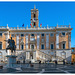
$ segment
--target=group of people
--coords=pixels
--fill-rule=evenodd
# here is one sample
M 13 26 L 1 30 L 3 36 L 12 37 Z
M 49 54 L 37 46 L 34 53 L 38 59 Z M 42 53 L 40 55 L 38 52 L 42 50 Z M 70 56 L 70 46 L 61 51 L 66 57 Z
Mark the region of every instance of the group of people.
M 65 65 L 65 60 L 63 58 L 63 65 Z M 55 62 L 56 66 L 58 64 L 56 59 Z
M 63 58 L 63 65 L 65 65 L 65 60 Z M 58 63 L 56 59 L 55 62 L 56 66 Z M 41 64 L 41 61 L 39 61 L 39 64 Z M 28 63 L 31 64 L 31 61 Z M 48 63 L 49 63 L 49 62 L 48 61 Z
M 56 59 L 55 62 L 56 66 L 58 63 Z M 65 65 L 65 60 L 63 60 L 63 65 Z M 39 64 L 41 64 L 41 61 L 39 59 Z M 31 64 L 31 61 L 29 61 L 29 64 Z M 20 61 L 16 62 L 19 63 L 20 63 Z M 25 61 L 22 62 L 25 64 Z M 49 61 L 47 62 L 48 63 L 49 63 Z M 45 63 L 46 63 L 46 62 L 45 62 Z

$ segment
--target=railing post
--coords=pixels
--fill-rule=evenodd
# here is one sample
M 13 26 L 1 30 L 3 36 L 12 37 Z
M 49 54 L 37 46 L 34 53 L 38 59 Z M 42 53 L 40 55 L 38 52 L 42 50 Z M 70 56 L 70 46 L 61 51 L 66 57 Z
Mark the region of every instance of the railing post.
M 39 27 L 38 28 L 39 30 Z
M 58 27 L 58 23 L 56 27 L 57 29 Z
M 19 29 L 18 25 L 17 24 L 17 29 Z
M 28 24 L 26 28 L 28 29 Z
M 7 29 L 9 29 L 8 24 L 7 25 Z
M 47 28 L 48 30 L 48 26 L 47 24 Z

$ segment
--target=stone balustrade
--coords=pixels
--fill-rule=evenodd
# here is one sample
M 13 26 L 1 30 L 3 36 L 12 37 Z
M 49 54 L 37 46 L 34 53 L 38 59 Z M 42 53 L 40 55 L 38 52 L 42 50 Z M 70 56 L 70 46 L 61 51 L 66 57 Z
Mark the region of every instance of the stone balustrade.
M 48 30 L 49 28 L 49 30 L 53 29 L 62 28 L 71 28 L 71 26 L 69 25 L 57 25 L 56 27 L 52 26 L 41 27 L 35 28 L 36 27 L 32 28 L 27 26 L 28 27 L 12 27 L 4 26 L 0 26 L 0 29 L 4 29 L 17 30 Z
M 56 29 L 57 28 L 71 28 L 71 26 L 69 25 L 57 25 Z
M 0 29 L 7 29 L 9 27 L 5 26 L 0 26 Z

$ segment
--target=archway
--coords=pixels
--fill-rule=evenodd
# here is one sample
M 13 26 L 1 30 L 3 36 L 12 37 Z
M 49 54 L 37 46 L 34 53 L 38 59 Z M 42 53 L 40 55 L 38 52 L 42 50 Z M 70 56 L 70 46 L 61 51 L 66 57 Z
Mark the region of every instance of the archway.
M 31 49 L 34 49 L 34 45 L 31 45 Z

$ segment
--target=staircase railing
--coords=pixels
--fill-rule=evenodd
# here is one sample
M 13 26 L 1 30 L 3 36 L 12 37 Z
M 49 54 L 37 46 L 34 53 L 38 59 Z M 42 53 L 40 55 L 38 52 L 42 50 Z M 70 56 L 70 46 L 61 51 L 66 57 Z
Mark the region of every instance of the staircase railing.
M 38 54 L 40 56 L 40 55 L 43 55 L 45 58 L 44 58 L 43 57 L 41 58 L 39 57 L 40 60 L 44 60 L 45 61 L 45 60 L 50 60 L 53 57 L 50 54 L 46 54 L 47 53 L 41 52 L 41 51 L 38 51 Z M 46 57 L 45 56 L 46 56 Z M 46 59 L 47 58 L 47 59 Z
M 51 59 L 53 57 L 60 59 L 58 60 L 63 60 L 63 58 L 59 56 L 52 56 L 54 55 L 43 53 L 45 52 L 37 51 L 41 53 L 39 54 L 38 52 L 39 56 L 40 54 L 44 56 L 46 55 L 46 59 L 48 56 L 48 59 Z M 39 57 L 40 60 L 46 60 L 44 59 Z

